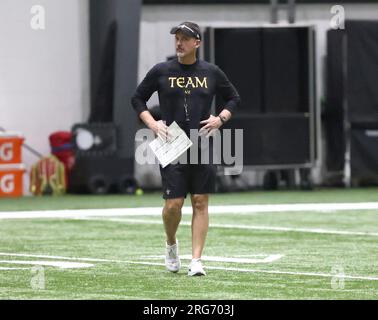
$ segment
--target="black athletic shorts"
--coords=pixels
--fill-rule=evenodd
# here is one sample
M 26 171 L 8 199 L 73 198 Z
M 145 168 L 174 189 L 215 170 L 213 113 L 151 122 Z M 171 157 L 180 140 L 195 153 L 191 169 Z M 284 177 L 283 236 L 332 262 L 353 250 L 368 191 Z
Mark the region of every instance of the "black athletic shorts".
M 206 194 L 215 192 L 216 170 L 216 166 L 213 164 L 184 164 L 179 163 L 175 164 L 170 164 L 163 169 L 160 165 L 160 170 L 162 179 L 163 195 L 163 199 L 169 199 L 186 197 L 188 193 L 193 194 Z

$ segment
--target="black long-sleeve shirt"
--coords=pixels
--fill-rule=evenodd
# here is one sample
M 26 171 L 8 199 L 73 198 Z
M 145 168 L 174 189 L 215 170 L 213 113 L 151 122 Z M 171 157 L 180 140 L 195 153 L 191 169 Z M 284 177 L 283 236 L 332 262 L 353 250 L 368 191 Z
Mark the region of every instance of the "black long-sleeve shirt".
M 215 94 L 220 94 L 225 102 L 224 108 L 234 113 L 240 102 L 240 98 L 238 93 L 222 70 L 216 65 L 198 59 L 195 63 L 191 65 L 180 64 L 176 58 L 169 61 L 157 64 L 149 71 L 138 87 L 132 99 L 132 106 L 138 114 L 148 109 L 146 103 L 154 92 L 158 92 L 160 106 L 162 119 L 166 121 L 167 127 L 175 120 L 180 127 L 186 131 L 189 129 L 200 129 L 200 121 L 207 119 L 210 115 L 211 111 L 211 105 Z M 187 113 L 185 110 L 185 102 L 187 105 Z

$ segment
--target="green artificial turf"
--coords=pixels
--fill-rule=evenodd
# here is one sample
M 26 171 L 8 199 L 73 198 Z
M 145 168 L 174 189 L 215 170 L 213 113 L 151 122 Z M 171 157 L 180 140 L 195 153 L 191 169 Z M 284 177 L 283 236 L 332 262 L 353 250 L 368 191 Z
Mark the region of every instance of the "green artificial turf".
M 211 215 L 209 232 L 204 255 L 214 257 L 263 259 L 274 254 L 281 254 L 281 258 L 272 262 L 244 263 L 203 260 L 208 273 L 206 277 L 187 277 L 186 270 L 189 260 L 183 259 L 183 266 L 179 273 L 173 274 L 165 270 L 163 258 L 152 257 L 164 255 L 164 231 L 160 216 L 143 215 L 112 217 L 108 216 L 82 219 L 65 218 L 21 219 L 0 219 L 0 299 L 210 299 L 378 299 L 378 281 L 367 278 L 378 278 L 378 256 L 377 252 L 378 214 L 375 210 L 357 210 L 318 212 L 312 211 L 239 214 L 228 212 L 226 206 L 225 213 Z M 295 203 L 364 202 L 375 201 L 378 189 L 329 189 L 310 192 L 301 191 L 253 192 L 212 195 L 211 205 Z M 8 199 L 0 199 L 1 211 L 78 209 L 83 208 L 111 208 L 160 206 L 164 203 L 159 192 L 142 196 L 113 195 L 109 196 L 73 196 Z M 43 261 L 67 261 L 91 263 L 91 267 L 68 269 L 50 266 L 43 266 L 44 287 L 35 287 L 36 278 L 42 275 L 28 261 L 43 265 Z M 181 255 L 191 255 L 190 215 L 185 214 L 178 232 Z M 344 276 L 366 277 L 366 279 L 350 279 Z M 325 230 L 325 233 L 311 232 L 318 229 Z M 345 231 L 347 234 L 337 234 L 332 231 Z M 27 264 L 16 264 L 17 260 Z M 273 228 L 289 228 L 283 230 Z

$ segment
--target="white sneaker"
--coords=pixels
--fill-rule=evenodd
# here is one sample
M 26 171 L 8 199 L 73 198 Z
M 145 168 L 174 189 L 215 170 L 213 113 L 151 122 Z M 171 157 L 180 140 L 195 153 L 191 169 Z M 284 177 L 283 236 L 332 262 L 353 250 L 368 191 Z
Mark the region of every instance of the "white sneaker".
M 178 240 L 176 240 L 176 244 L 172 245 L 168 245 L 166 242 L 166 251 L 165 264 L 167 269 L 171 272 L 178 272 L 181 266 L 181 262 L 179 258 L 179 248 Z
M 188 271 L 188 276 L 205 276 L 206 274 L 206 272 L 204 270 L 202 263 L 200 259 L 193 259 L 189 266 Z

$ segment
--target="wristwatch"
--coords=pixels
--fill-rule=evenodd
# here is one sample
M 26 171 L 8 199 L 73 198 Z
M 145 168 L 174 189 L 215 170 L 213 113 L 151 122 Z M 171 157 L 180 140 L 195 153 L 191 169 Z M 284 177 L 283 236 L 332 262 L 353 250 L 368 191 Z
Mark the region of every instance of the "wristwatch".
M 222 123 L 222 125 L 226 123 L 226 119 L 223 117 L 219 115 L 218 116 L 220 119 Z

